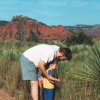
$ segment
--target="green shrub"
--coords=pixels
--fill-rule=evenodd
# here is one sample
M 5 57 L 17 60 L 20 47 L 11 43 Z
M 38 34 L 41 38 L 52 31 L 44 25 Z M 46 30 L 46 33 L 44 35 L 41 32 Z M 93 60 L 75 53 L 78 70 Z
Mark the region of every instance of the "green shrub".
M 66 44 L 69 45 L 82 44 L 93 45 L 95 43 L 92 41 L 92 37 L 90 36 L 85 35 L 83 32 L 81 32 L 75 35 L 71 35 L 73 36 L 67 38 L 66 40 Z

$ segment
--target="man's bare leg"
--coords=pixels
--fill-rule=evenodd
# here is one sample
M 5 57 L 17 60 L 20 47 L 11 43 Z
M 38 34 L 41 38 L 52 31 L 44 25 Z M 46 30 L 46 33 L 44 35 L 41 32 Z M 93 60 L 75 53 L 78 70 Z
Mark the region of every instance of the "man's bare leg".
M 38 100 L 38 81 L 30 81 L 31 87 L 31 92 L 32 100 Z
M 42 77 L 38 79 L 39 83 L 39 100 L 43 100 L 42 99 L 43 95 L 42 97 L 43 93 L 43 82 Z

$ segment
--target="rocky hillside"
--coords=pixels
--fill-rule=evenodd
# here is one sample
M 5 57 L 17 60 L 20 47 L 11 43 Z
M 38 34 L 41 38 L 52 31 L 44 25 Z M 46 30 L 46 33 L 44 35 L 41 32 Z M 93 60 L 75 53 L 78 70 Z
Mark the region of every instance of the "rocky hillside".
M 4 25 L 0 24 L 0 39 L 9 40 L 26 40 L 31 38 L 32 40 L 32 38 L 47 39 L 64 39 L 70 36 L 71 36 L 72 33 L 67 29 L 62 26 L 63 25 L 53 26 L 51 27 L 46 25 L 46 24 L 39 22 L 37 20 L 29 18 L 29 17 L 24 16 L 20 15 L 22 16 L 14 16 L 10 22 L 6 22 L 2 24 Z
M 86 25 L 78 24 L 80 25 L 70 26 L 66 26 L 64 27 L 74 33 L 84 32 L 86 34 L 91 36 L 95 38 L 100 38 L 100 25 Z

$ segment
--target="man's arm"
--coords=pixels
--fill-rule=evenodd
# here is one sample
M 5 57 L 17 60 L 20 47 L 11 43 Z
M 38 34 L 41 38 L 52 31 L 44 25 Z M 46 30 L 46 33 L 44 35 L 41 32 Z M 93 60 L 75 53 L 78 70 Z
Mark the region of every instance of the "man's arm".
M 54 83 L 54 81 L 60 81 L 60 79 L 55 78 L 49 75 L 48 74 L 46 71 L 45 66 L 45 62 L 41 60 L 40 60 L 38 64 L 38 66 L 41 71 L 48 80 L 52 83 Z

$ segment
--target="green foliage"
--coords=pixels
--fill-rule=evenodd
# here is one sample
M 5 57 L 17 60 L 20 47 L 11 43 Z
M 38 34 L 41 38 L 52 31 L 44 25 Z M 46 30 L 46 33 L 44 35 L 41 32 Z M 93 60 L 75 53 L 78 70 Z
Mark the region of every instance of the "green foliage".
M 24 39 L 24 37 L 26 33 L 24 31 L 20 31 L 20 28 L 18 32 L 17 31 L 18 38 L 17 36 L 17 40 L 21 40 L 22 42 Z
M 10 22 L 7 21 L 0 21 L 0 26 L 4 26 Z
M 82 44 L 94 45 L 93 44 L 95 43 L 92 41 L 92 37 L 86 35 L 82 32 L 79 32 L 81 33 L 78 33 L 78 35 L 74 35 L 66 39 L 66 44 L 69 45 Z
M 96 44 L 91 47 L 92 46 L 87 46 L 85 47 L 81 45 L 80 44 L 80 48 L 79 49 L 77 45 L 77 48 L 76 45 L 71 47 L 72 51 L 74 55 L 73 59 L 72 60 L 73 64 L 72 62 L 72 66 L 75 66 L 75 69 L 77 70 L 75 70 L 73 75 L 75 79 L 84 80 L 88 82 L 88 81 L 95 82 L 97 83 L 97 80 L 99 85 L 100 77 L 99 79 L 100 75 L 100 72 L 99 74 L 100 70 L 100 47 L 98 42 L 97 44 Z M 81 48 L 83 47 L 84 49 Z M 75 63 L 76 62 L 78 63 Z
M 70 62 L 66 61 L 59 62 L 56 70 L 55 71 L 56 77 L 60 79 L 62 81 L 55 83 L 56 90 L 55 91 L 55 100 L 99 100 L 100 98 L 100 42 L 97 42 L 92 46 L 80 44 L 70 46 L 71 49 L 73 54 L 72 60 Z M 28 41 L 21 41 L 15 40 L 17 41 L 0 41 L 0 48 L 1 46 L 0 53 L 0 85 L 1 89 L 3 86 L 10 95 L 15 97 L 15 100 L 31 100 L 30 92 L 30 88 L 29 81 L 22 81 L 21 72 L 19 61 L 19 57 L 22 53 L 22 52 L 31 47 L 35 45 L 39 44 L 39 43 Z M 53 40 L 55 41 L 42 41 L 45 43 L 58 45 L 62 47 L 66 47 L 66 45 L 59 41 Z
M 36 42 L 40 42 L 39 41 L 34 32 L 31 31 L 30 33 L 30 37 L 26 40 L 29 41 L 34 42 L 32 41 Z
M 99 100 L 100 98 L 100 91 L 99 93 L 100 85 L 100 48 L 99 43 L 94 44 L 92 47 L 88 45 L 75 45 L 70 47 L 73 53 L 73 57 L 70 63 L 65 64 L 61 62 L 60 63 L 58 66 L 57 71 L 58 78 L 62 79 L 61 80 L 61 82 L 57 84 L 58 89 L 56 89 L 56 100 Z

